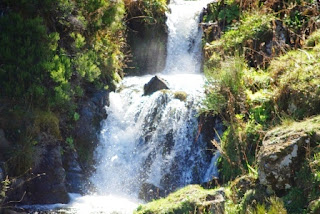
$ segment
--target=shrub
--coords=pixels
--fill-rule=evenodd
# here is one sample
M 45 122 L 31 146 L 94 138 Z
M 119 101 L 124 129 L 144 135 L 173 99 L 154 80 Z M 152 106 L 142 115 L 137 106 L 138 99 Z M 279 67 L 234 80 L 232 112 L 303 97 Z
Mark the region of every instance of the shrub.
M 0 45 L 1 49 L 0 54 L 0 62 L 1 66 L 0 71 L 0 82 L 1 96 L 17 99 L 21 99 L 22 98 L 27 101 L 31 101 L 40 105 L 44 104 L 46 100 L 45 98 L 48 93 L 47 89 L 43 83 L 47 80 L 49 76 L 47 72 L 47 68 L 56 47 L 54 44 L 57 42 L 58 38 L 56 34 L 50 35 L 47 34 L 45 26 L 41 18 L 24 19 L 20 14 L 12 13 L 0 18 Z

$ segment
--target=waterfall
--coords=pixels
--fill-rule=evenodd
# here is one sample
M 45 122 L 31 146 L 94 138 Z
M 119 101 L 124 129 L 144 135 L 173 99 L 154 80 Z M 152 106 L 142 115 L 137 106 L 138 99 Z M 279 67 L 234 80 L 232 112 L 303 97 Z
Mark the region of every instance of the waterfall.
M 206 150 L 207 144 L 199 133 L 197 115 L 204 92 L 204 76 L 200 74 L 201 60 L 201 42 L 202 32 L 199 27 L 200 13 L 209 1 L 193 1 L 173 0 L 169 5 L 170 12 L 167 13 L 168 39 L 168 51 L 165 69 L 160 76 L 167 81 L 170 90 L 158 91 L 149 96 L 143 96 L 143 86 L 150 80 L 152 76 L 134 77 L 126 77 L 118 87 L 117 91 L 110 94 L 110 106 L 106 107 L 108 118 L 104 121 L 100 137 L 100 142 L 95 154 L 97 162 L 96 171 L 91 180 L 100 195 L 125 195 L 132 198 L 144 197 L 144 187 L 155 188 L 164 194 L 191 183 L 201 183 L 210 180 L 213 176 L 217 176 L 217 172 L 212 162 L 217 157 L 212 157 L 212 152 Z M 186 99 L 177 99 L 177 93 L 183 94 Z
M 199 130 L 198 113 L 204 94 L 204 76 L 200 73 L 201 61 L 201 42 L 202 32 L 199 25 L 201 11 L 211 1 L 207 0 L 190 1 L 171 0 L 169 7 L 170 11 L 167 15 L 168 37 L 166 66 L 164 70 L 159 76 L 166 81 L 169 89 L 157 91 L 150 95 L 144 96 L 143 86 L 153 77 L 149 74 L 141 77 L 125 77 L 115 92 L 110 93 L 110 105 L 106 106 L 107 118 L 103 123 L 98 146 L 95 153 L 96 163 L 96 170 L 90 180 L 97 190 L 95 194 L 81 197 L 74 197 L 68 209 L 73 213 L 131 213 L 138 203 L 143 203 L 143 199 L 151 199 L 155 197 L 162 196 L 188 184 L 208 182 L 213 176 L 217 176 L 216 162 L 218 154 L 214 155 L 207 149 L 210 142 L 206 142 Z

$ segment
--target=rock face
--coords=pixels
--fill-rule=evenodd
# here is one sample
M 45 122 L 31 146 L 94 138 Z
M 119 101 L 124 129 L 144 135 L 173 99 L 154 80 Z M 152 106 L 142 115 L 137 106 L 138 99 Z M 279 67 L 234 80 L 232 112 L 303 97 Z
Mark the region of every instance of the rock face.
M 75 129 L 75 144 L 82 150 L 80 155 L 84 156 L 88 156 L 92 155 L 98 141 L 97 133 L 99 133 L 100 129 L 100 122 L 107 117 L 105 110 L 105 106 L 109 105 L 109 92 L 104 90 L 92 94 L 90 99 L 84 101 L 80 106 L 80 118 L 77 122 Z M 86 169 L 90 169 L 90 163 L 92 166 L 92 163 L 86 162 L 82 162 L 82 168 Z
M 144 85 L 144 95 L 150 95 L 155 92 L 164 89 L 169 89 L 165 80 L 157 76 L 154 76 L 148 83 Z
M 68 151 L 68 154 L 64 154 L 64 158 L 63 163 L 64 161 L 64 167 L 66 171 L 66 185 L 68 192 L 73 193 L 78 193 L 83 194 L 85 191 L 85 187 L 86 181 L 84 173 L 78 161 L 78 156 L 76 152 L 72 150 L 73 151 Z
M 26 196 L 24 200 L 26 204 L 41 204 L 64 203 L 69 203 L 69 198 L 67 190 L 65 183 L 65 170 L 63 167 L 62 162 L 60 142 L 53 137 L 44 134 L 39 137 L 39 145 L 35 149 L 35 155 L 34 166 L 31 173 L 36 176 L 35 178 L 25 182 L 26 187 Z
M 316 142 L 320 140 L 320 117 L 316 117 L 302 122 L 295 122 L 288 126 L 282 126 L 274 129 L 267 133 L 262 146 L 258 155 L 259 177 L 260 183 L 271 188 L 275 191 L 279 191 L 291 188 L 295 184 L 294 178 L 295 174 L 300 168 L 305 156 L 306 148 L 310 147 Z

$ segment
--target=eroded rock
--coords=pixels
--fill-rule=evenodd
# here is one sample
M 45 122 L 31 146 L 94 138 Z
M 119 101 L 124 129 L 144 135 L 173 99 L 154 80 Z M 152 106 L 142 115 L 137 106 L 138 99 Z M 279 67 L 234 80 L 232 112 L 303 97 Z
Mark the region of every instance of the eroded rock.
M 144 95 L 150 95 L 155 92 L 161 90 L 165 89 L 169 89 L 169 88 L 165 80 L 157 76 L 154 76 L 148 83 L 144 85 Z
M 263 142 L 263 145 L 258 155 L 259 177 L 260 183 L 264 185 L 272 188 L 272 190 L 277 191 L 288 189 L 295 185 L 294 180 L 295 172 L 298 172 L 305 157 L 306 148 L 311 146 L 320 139 L 320 117 L 316 117 L 302 122 L 295 122 L 288 126 L 282 126 L 274 129 L 268 132 Z

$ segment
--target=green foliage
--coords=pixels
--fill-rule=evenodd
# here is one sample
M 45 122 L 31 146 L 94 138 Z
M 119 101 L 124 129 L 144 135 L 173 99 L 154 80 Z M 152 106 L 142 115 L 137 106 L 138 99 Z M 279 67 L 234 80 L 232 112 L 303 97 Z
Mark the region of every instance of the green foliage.
M 78 121 L 80 118 L 80 116 L 76 111 L 73 116 L 74 121 Z
M 242 101 L 244 93 L 243 76 L 246 66 L 242 58 L 238 57 L 234 57 L 236 58 L 231 58 L 222 62 L 220 68 L 216 69 L 206 69 L 205 73 L 208 79 L 207 96 L 205 102 L 207 111 L 211 111 L 215 114 L 222 114 L 227 109 L 234 108 L 233 112 L 239 112 L 240 108 L 238 104 Z
M 2 206 L 2 205 L 4 202 L 6 198 L 6 195 L 10 187 L 11 182 L 7 176 L 5 179 L 6 180 L 1 181 L 0 186 L 0 211 Z
M 38 18 L 23 19 L 21 15 L 12 12 L 11 14 L 0 18 L 0 45 L 1 49 L 0 54 L 0 62 L 1 66 L 0 71 L 0 82 L 1 96 L 6 96 L 18 99 L 23 98 L 26 100 L 35 102 L 41 105 L 43 105 L 48 90 L 43 83 L 48 79 L 47 67 L 50 59 L 56 47 L 55 43 L 57 42 L 58 38 L 57 34 L 48 35 L 42 19 Z
M 70 149 L 74 150 L 75 148 L 74 141 L 72 137 L 67 137 L 66 139 L 66 143 Z
M 142 23 L 146 25 L 159 24 L 165 24 L 165 13 L 168 9 L 166 0 L 140 0 L 136 1 L 132 0 L 125 0 L 125 3 L 127 11 L 129 15 L 129 19 L 132 18 L 139 17 L 140 21 L 142 21 Z
M 231 28 L 222 35 L 220 40 L 213 41 L 207 48 L 213 51 L 223 52 L 232 55 L 237 51 L 243 52 L 243 47 L 245 47 L 245 42 L 250 39 L 255 40 L 262 40 L 263 42 L 264 37 L 268 36 L 272 31 L 271 21 L 276 18 L 271 14 L 263 14 L 258 11 L 250 13 L 244 13 L 241 18 L 240 23 L 233 24 Z
M 81 34 L 72 32 L 70 35 L 74 40 L 75 46 L 77 49 L 81 49 L 86 44 L 85 37 L 84 38 Z
M 268 207 L 266 204 L 258 204 L 255 209 L 249 209 L 248 213 L 259 214 L 287 214 L 287 211 L 282 200 L 280 198 L 276 197 L 270 197 L 267 201 L 269 205 Z
M 309 18 L 308 17 L 308 16 L 303 15 L 301 11 L 297 10 L 292 10 L 289 14 L 285 16 L 284 21 L 285 25 L 292 29 L 296 32 L 299 32 L 305 23 L 307 23 Z
M 77 71 L 81 77 L 85 78 L 88 82 L 93 82 L 100 77 L 101 72 L 98 66 L 97 67 L 98 62 L 96 61 L 98 61 L 96 53 L 93 51 L 88 51 L 88 52 L 80 54 L 75 58 L 74 63 L 77 70 Z
M 304 207 L 304 206 L 306 203 L 307 198 L 304 197 L 303 192 L 302 190 L 296 187 L 293 187 L 286 196 L 283 197 L 284 203 L 285 201 L 285 206 L 288 211 L 289 212 L 298 214 L 303 213 Z
M 210 12 L 206 14 L 203 18 L 204 22 L 217 21 L 222 22 L 226 22 L 227 25 L 231 24 L 233 20 L 238 20 L 240 15 L 239 3 L 234 0 L 228 1 L 221 1 L 217 3 L 214 3 L 210 4 L 208 9 L 206 9 Z

